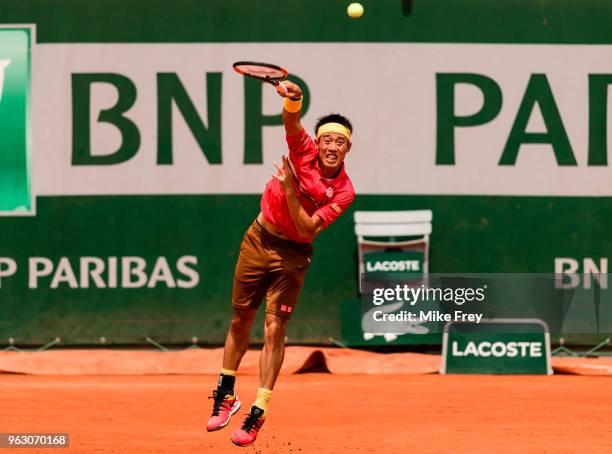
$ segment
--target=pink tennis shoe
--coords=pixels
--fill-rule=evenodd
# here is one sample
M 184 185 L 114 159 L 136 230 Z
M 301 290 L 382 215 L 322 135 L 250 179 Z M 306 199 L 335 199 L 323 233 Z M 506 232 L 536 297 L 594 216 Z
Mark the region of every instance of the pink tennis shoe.
M 265 422 L 264 411 L 258 407 L 252 406 L 251 410 L 240 428 L 234 430 L 231 437 L 233 443 L 238 446 L 245 447 L 251 445 L 256 439 L 259 431 Z
M 231 417 L 234 414 L 240 409 L 241 405 L 237 395 L 231 397 L 222 392 L 221 393 L 217 390 L 213 390 L 213 396 L 208 399 L 214 399 L 212 414 L 207 423 L 207 431 L 214 431 L 222 429 L 228 424 Z

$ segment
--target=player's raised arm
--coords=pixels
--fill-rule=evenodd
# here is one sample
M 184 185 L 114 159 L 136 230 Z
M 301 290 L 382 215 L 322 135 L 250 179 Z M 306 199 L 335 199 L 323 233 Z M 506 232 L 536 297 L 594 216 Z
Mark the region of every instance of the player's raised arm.
M 299 135 L 303 128 L 300 119 L 303 94 L 301 88 L 295 83 L 288 81 L 284 81 L 283 84 L 288 91 L 284 91 L 280 86 L 276 86 L 276 90 L 279 95 L 285 98 L 282 115 L 286 133 L 287 135 L 292 136 Z

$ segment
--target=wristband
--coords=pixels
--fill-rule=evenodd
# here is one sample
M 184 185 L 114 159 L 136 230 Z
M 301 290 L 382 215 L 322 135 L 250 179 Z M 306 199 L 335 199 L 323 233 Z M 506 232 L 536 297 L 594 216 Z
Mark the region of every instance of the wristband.
M 300 98 L 296 100 L 296 99 L 286 97 L 285 99 L 284 97 L 284 102 L 283 106 L 286 111 L 291 113 L 295 113 L 301 110 L 302 106 L 303 97 L 300 97 Z

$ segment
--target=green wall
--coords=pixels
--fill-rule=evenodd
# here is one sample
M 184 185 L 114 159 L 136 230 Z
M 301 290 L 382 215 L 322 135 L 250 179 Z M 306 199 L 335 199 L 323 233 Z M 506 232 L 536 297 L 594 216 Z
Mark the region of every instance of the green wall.
M 357 21 L 349 19 L 346 13 L 347 1 L 333 0 L 266 0 L 250 2 L 239 0 L 175 0 L 172 5 L 160 0 L 105 0 L 98 3 L 75 0 L 1 0 L 0 19 L 1 23 L 36 23 L 38 27 L 38 41 L 42 43 L 61 42 L 328 42 L 434 42 L 499 43 L 611 43 L 612 39 L 609 23 L 612 18 L 612 4 L 604 1 L 534 0 L 493 1 L 489 0 L 414 0 L 408 3 L 397 0 L 364 0 L 365 15 Z M 404 15 L 405 3 L 411 5 L 409 15 Z
M 194 335 L 204 342 L 219 343 L 223 341 L 230 309 L 233 270 L 241 237 L 258 212 L 259 195 L 209 196 L 39 197 L 36 218 L 0 218 L 0 230 L 3 234 L 0 256 L 15 257 L 19 268 L 14 278 L 2 280 L 3 310 L 0 314 L 0 339 L 14 338 L 39 343 L 58 336 L 68 343 L 97 343 L 103 335 L 109 342 L 124 343 L 142 342 L 147 335 L 164 342 L 187 343 Z M 434 213 L 430 269 L 437 273 L 496 272 L 550 272 L 555 255 L 588 256 L 612 250 L 612 239 L 608 233 L 612 207 L 608 198 L 490 197 L 462 196 L 361 196 L 344 215 L 315 241 L 315 254 L 289 333 L 291 342 L 328 342 L 329 337 L 340 338 L 340 301 L 357 295 L 356 241 L 354 236 L 352 214 L 353 210 L 432 209 Z M 67 283 L 60 283 L 57 289 L 49 289 L 52 276 L 39 278 L 39 289 L 28 289 L 27 260 L 34 256 L 48 257 L 56 264 L 62 255 L 70 259 L 78 275 L 78 257 L 140 256 L 147 260 L 149 274 L 157 256 L 165 256 L 171 264 L 181 255 L 199 256 L 200 285 L 191 289 L 169 289 L 161 283 L 154 289 L 71 289 Z M 253 339 L 261 340 L 261 327 L 257 324 Z
M 114 343 L 139 343 L 148 335 L 162 342 L 187 343 L 194 336 L 207 343 L 222 343 L 230 310 L 232 276 L 240 238 L 258 211 L 259 195 L 164 195 L 156 196 L 38 196 L 36 217 L 0 218 L 0 257 L 14 257 L 20 269 L 13 279 L 4 279 L 1 287 L 0 345 L 12 336 L 20 344 L 42 343 L 59 335 L 67 343 L 97 343 L 102 335 Z M 345 15 L 346 2 L 325 0 L 292 1 L 178 0 L 171 3 L 157 0 L 111 0 L 86 2 L 74 0 L 0 0 L 0 24 L 36 24 L 37 43 L 294 42 L 533 43 L 612 44 L 612 2 L 554 0 L 546 1 L 435 0 L 404 2 L 397 0 L 364 0 L 365 16 L 356 22 Z M 554 257 L 610 257 L 612 249 L 610 230 L 612 202 L 609 197 L 404 196 L 359 195 L 351 210 L 316 241 L 313 263 L 289 334 L 290 342 L 324 342 L 340 336 L 340 301 L 356 296 L 357 282 L 356 252 L 352 213 L 356 209 L 433 209 L 434 215 L 430 268 L 432 272 L 552 272 Z M 169 261 L 183 255 L 197 255 L 200 284 L 192 289 L 71 289 L 62 284 L 58 289 L 27 289 L 27 257 L 42 256 L 57 261 L 61 256 L 76 260 L 82 256 L 106 257 L 132 255 L 152 259 L 163 254 Z M 255 327 L 254 340 L 261 340 L 260 323 Z M 379 165 L 393 165 L 381 159 Z

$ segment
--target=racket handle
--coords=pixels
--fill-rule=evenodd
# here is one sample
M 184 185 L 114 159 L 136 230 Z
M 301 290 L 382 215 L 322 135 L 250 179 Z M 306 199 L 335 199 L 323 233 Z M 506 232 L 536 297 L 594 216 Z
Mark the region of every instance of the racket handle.
M 283 81 L 280 81 L 278 84 L 285 93 L 288 93 L 288 90 L 286 86 Z

